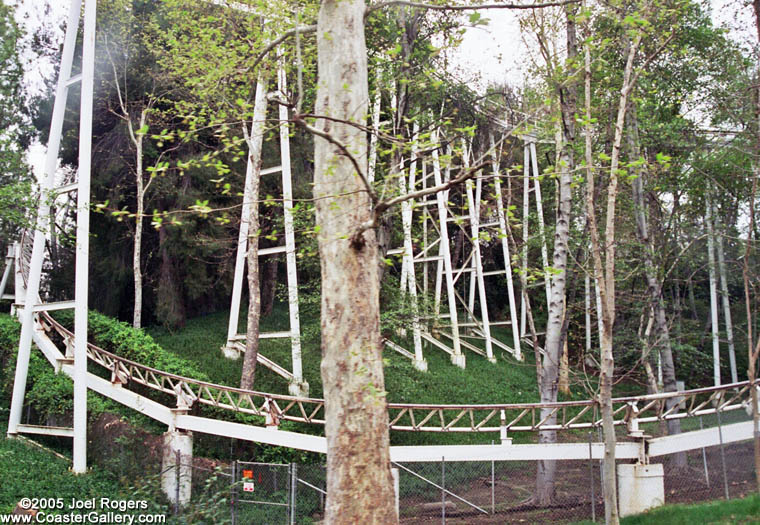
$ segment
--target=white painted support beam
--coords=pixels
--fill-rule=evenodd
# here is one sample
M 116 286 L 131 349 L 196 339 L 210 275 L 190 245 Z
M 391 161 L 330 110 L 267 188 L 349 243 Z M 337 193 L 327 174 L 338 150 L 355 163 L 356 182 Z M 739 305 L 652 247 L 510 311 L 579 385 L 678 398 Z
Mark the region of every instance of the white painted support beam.
M 255 442 L 280 446 L 320 453 L 326 453 L 327 447 L 326 438 L 324 437 L 266 428 L 251 425 L 187 415 L 176 415 L 176 428 L 191 431 L 223 436 Z
M 753 439 L 753 425 L 752 421 L 724 425 L 720 428 L 714 427 L 656 438 L 648 440 L 648 456 L 653 457 L 718 445 L 721 443 L 721 434 L 723 444 Z
M 61 310 L 74 309 L 76 305 L 76 301 L 58 301 L 60 302 L 42 303 L 34 305 L 33 310 L 35 313 L 42 312 L 56 311 Z
M 54 194 L 59 195 L 72 192 L 74 191 L 78 191 L 79 185 L 78 181 L 63 186 L 55 187 L 52 191 Z
M 456 297 L 452 272 L 452 264 L 449 251 L 450 247 L 446 220 L 447 216 L 446 203 L 446 192 L 438 192 L 436 196 L 438 203 L 438 208 L 440 236 L 441 240 L 440 245 L 440 254 L 443 259 L 443 264 L 446 281 L 448 303 L 453 335 L 453 353 L 451 356 L 452 363 L 462 368 L 465 368 L 465 357 L 462 351 L 460 343 L 456 304 Z M 435 184 L 439 185 L 443 184 L 438 149 L 433 149 L 433 161 Z M 431 140 L 433 144 L 438 143 L 438 130 L 434 129 L 431 136 Z
M 263 256 L 283 253 L 287 253 L 287 246 L 277 246 L 275 247 L 259 248 L 258 253 L 259 257 Z
M 0 299 L 13 298 L 12 296 L 6 297 L 5 291 L 9 278 L 13 264 L 13 246 L 9 246 L 9 254 L 6 258 L 6 264 L 0 284 Z
M 17 428 L 19 433 L 54 436 L 65 437 L 74 437 L 74 429 L 70 427 L 45 426 L 20 424 Z
M 243 282 L 248 246 L 249 222 L 251 205 L 258 205 L 258 203 L 252 203 L 252 179 L 254 172 L 254 166 L 249 153 L 247 161 L 243 200 L 241 211 L 241 220 L 236 253 L 236 259 L 227 336 L 228 343 L 237 333 L 238 329 Z M 250 135 L 252 139 L 262 126 L 261 121 L 266 118 L 262 113 L 262 99 L 265 107 L 265 95 L 267 88 L 267 84 L 263 77 L 259 76 L 256 85 L 256 92 L 253 121 L 251 125 Z M 266 170 L 262 170 L 259 174 L 263 175 Z M 277 172 L 282 168 L 277 167 Z
M 412 241 L 412 232 L 413 210 L 411 201 L 403 201 L 401 205 L 403 234 L 404 238 L 404 260 L 406 268 L 406 282 L 404 282 L 402 271 L 402 293 L 407 290 L 411 300 L 413 313 L 412 318 L 412 327 L 414 351 L 414 365 L 417 370 L 426 371 L 428 367 L 423 355 L 420 320 L 418 310 L 417 281 L 415 269 L 414 248 Z M 415 121 L 413 129 L 413 141 L 411 153 L 412 158 L 409 169 L 409 180 L 407 186 L 403 169 L 399 174 L 400 182 L 399 186 L 402 194 L 415 191 L 416 182 L 417 156 L 418 152 L 417 143 L 419 131 L 419 124 Z
M 534 184 L 536 204 L 540 238 L 543 269 L 542 273 L 545 275 L 545 283 L 547 303 L 547 308 L 551 299 L 551 281 L 546 273 L 549 266 L 548 252 L 545 233 L 545 224 L 543 212 L 543 207 L 540 180 L 540 176 L 538 168 L 536 148 L 535 141 L 529 142 L 531 162 Z
M 475 273 L 474 279 L 471 278 L 469 305 L 470 312 L 474 312 L 475 287 L 477 290 L 481 316 L 483 337 L 485 342 L 486 357 L 493 364 L 496 360 L 493 354 L 493 349 L 487 300 L 480 247 L 479 228 L 481 192 L 482 192 L 480 175 L 477 181 L 477 189 L 473 197 L 472 180 L 466 181 L 466 189 L 468 204 L 470 211 L 470 220 L 472 240 L 473 262 Z
M 527 310 L 527 306 L 525 298 L 525 292 L 528 257 L 528 230 L 529 216 L 530 166 L 530 150 L 527 144 L 524 145 L 523 166 L 523 199 L 522 222 L 522 234 L 521 267 L 520 275 L 521 277 L 521 297 L 520 320 L 520 334 L 526 334 Z
M 92 153 L 92 142 L 96 21 L 97 0 L 85 0 L 80 113 L 78 178 L 76 244 L 75 279 L 75 326 L 74 407 L 73 472 L 78 475 L 87 471 L 87 345 L 89 273 L 90 197 L 90 188 Z
M 69 78 L 65 83 L 66 87 L 69 87 L 82 81 L 82 74 L 78 74 Z
M 281 162 L 282 170 L 281 174 L 283 197 L 283 207 L 286 253 L 286 264 L 290 334 L 293 379 L 289 387 L 289 392 L 293 395 L 308 396 L 309 386 L 303 378 L 302 353 L 300 334 L 300 321 L 297 274 L 295 239 L 294 228 L 292 179 L 290 145 L 290 130 L 288 108 L 285 104 L 279 104 L 279 131 Z M 281 66 L 278 70 L 278 89 L 284 98 L 287 92 L 287 84 L 285 68 Z
M 515 358 L 519 360 L 523 360 L 520 344 L 520 333 L 517 316 L 517 309 L 512 272 L 512 265 L 509 246 L 509 241 L 502 192 L 499 160 L 496 154 L 495 146 L 493 136 L 490 137 L 493 163 L 495 199 L 497 204 L 498 226 L 499 237 L 501 241 L 507 286 L 508 297 L 510 312 L 510 317 L 513 337 L 514 353 Z M 486 272 L 487 276 L 491 272 Z
M 391 461 L 398 462 L 439 462 L 442 457 L 447 461 L 492 461 L 541 460 L 589 460 L 589 443 L 561 443 L 559 444 L 526 444 L 464 445 L 408 446 L 390 446 Z M 640 444 L 633 442 L 618 442 L 616 446 L 616 459 L 635 459 L 639 458 Z M 591 457 L 595 460 L 603 459 L 604 453 L 604 443 L 591 443 Z
M 45 174 L 41 181 L 40 188 L 41 196 L 37 216 L 37 224 L 34 230 L 34 241 L 31 260 L 29 266 L 29 274 L 25 289 L 25 296 L 30 297 L 32 302 L 38 302 L 39 288 L 45 245 L 45 222 L 49 215 L 49 192 L 52 187 L 57 166 L 66 104 L 67 90 L 66 82 L 71 74 L 80 16 L 81 0 L 72 0 L 69 8 L 64 43 L 48 142 L 45 164 Z M 25 393 L 34 322 L 32 309 L 25 309 L 20 315 L 22 326 L 19 342 L 8 428 L 8 434 L 15 434 L 20 423 Z M 22 269 L 20 263 L 17 267 L 16 295 L 23 286 Z
M 58 372 L 60 368 L 59 364 L 65 357 L 58 349 L 54 343 L 50 340 L 45 332 L 35 327 L 32 336 L 34 342 L 48 361 L 56 370 Z

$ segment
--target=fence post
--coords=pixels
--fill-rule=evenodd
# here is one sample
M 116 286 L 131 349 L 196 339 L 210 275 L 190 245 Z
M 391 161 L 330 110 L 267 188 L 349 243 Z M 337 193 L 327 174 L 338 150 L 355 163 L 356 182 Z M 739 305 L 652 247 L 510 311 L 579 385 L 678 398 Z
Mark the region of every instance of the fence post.
M 722 432 L 722 428 L 720 412 L 720 407 L 719 403 L 716 407 L 716 412 L 718 424 L 720 446 L 720 450 L 722 469 L 724 489 L 725 499 L 728 500 L 729 498 L 729 492 L 728 488 L 726 467 L 725 460 L 724 446 Z
M 296 521 L 296 503 L 297 481 L 297 463 L 291 463 L 291 485 L 290 489 L 291 501 L 290 525 L 295 525 Z
M 702 451 L 702 455 L 706 484 L 709 489 L 710 487 L 709 475 L 706 457 L 706 451 L 704 446 L 701 450 Z M 703 428 L 703 419 L 701 415 L 699 419 L 700 423 L 700 430 L 704 429 Z
M 592 447 L 593 433 L 589 431 L 589 471 L 590 475 L 591 495 L 591 503 L 592 521 L 595 522 L 595 484 L 593 468 L 593 458 Z
M 236 516 L 237 492 L 236 487 L 237 465 L 237 461 L 233 460 L 231 467 L 231 483 L 230 490 L 231 494 L 230 496 L 231 518 L 231 525 L 236 525 Z
M 445 525 L 446 521 L 445 515 L 446 503 L 445 478 L 445 457 L 442 457 L 441 466 L 441 476 L 442 474 L 441 482 L 442 492 L 441 490 L 442 498 L 442 505 L 441 509 L 442 513 L 442 525 Z
M 495 462 L 492 458 L 491 463 L 491 513 L 495 515 Z M 492 443 L 493 446 L 493 440 Z
M 179 450 L 175 450 L 175 507 L 175 514 L 179 514 L 180 494 L 180 478 L 181 458 L 181 454 Z

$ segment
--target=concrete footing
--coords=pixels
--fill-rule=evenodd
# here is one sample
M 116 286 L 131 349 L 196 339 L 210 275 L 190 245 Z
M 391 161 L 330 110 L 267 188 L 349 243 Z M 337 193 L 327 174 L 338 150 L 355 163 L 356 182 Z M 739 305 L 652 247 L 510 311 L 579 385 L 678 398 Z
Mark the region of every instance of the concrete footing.
M 222 352 L 224 357 L 231 360 L 238 360 L 240 357 L 240 351 L 233 347 L 228 345 L 224 345 L 226 346 L 221 347 Z
M 466 364 L 466 360 L 464 352 L 459 354 L 452 354 L 451 357 L 451 363 L 463 369 L 465 369 Z
M 192 432 L 174 431 L 166 432 L 163 437 L 161 488 L 173 505 L 183 506 L 189 502 L 191 497 L 193 453 L 193 439 Z
M 298 397 L 308 397 L 309 393 L 309 386 L 308 382 L 304 381 L 300 382 L 294 381 L 289 383 L 288 390 L 290 395 Z
M 393 480 L 394 489 L 395 497 L 395 503 L 397 515 L 398 517 L 400 509 L 399 503 L 400 501 L 400 483 L 399 468 L 391 468 L 391 472 Z
M 617 466 L 618 488 L 618 499 L 619 513 L 621 517 L 641 513 L 647 510 L 663 505 L 665 501 L 664 486 L 664 472 L 662 464 L 621 464 Z
M 415 359 L 413 363 L 414 368 L 419 371 L 426 372 L 428 369 L 428 364 L 426 360 L 424 359 L 419 360 Z

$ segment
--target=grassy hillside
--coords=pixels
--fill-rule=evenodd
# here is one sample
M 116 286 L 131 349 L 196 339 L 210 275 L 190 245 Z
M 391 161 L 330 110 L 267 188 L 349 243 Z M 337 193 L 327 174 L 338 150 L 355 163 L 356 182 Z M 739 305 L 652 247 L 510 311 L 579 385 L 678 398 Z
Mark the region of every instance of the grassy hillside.
M 10 513 L 22 497 L 35 498 L 61 497 L 68 503 L 72 498 L 83 499 L 94 497 L 111 497 L 119 500 L 121 488 L 115 478 L 99 470 L 80 476 L 73 475 L 69 470 L 70 462 L 20 440 L 6 439 L 6 424 L 0 425 L 0 472 L 2 476 L 0 483 L 0 515 Z
M 426 373 L 415 370 L 408 359 L 386 348 L 384 354 L 388 399 L 393 402 L 442 403 L 478 403 L 537 402 L 538 398 L 532 352 L 529 348 L 522 349 L 527 359 L 520 363 L 505 352 L 497 351 L 497 363 L 491 364 L 484 358 L 467 350 L 467 370 L 462 370 L 451 364 L 448 355 L 436 348 L 427 347 L 424 352 L 430 368 Z M 155 327 L 148 330 L 158 344 L 170 352 L 194 362 L 215 382 L 234 386 L 238 386 L 241 370 L 241 360 L 233 361 L 224 358 L 220 350 L 226 340 L 228 312 L 222 312 L 189 320 L 182 330 L 171 333 L 164 329 Z M 319 366 L 321 353 L 316 322 L 302 316 L 304 377 L 310 383 L 310 396 L 322 397 L 322 388 Z M 487 434 L 460 435 L 455 438 L 451 436 L 414 433 L 397 433 L 393 438 L 394 443 L 416 444 L 424 440 L 426 444 L 457 442 L 489 442 L 499 436 Z M 266 339 L 261 341 L 260 351 L 267 357 L 291 370 L 290 341 Z M 287 394 L 287 381 L 260 365 L 257 369 L 255 390 Z M 287 309 L 278 306 L 272 314 L 262 320 L 262 331 L 282 330 L 287 324 Z M 502 341 L 511 341 L 511 335 L 502 331 L 498 335 Z M 579 390 L 574 396 L 580 398 L 587 395 Z M 241 319 L 240 331 L 244 330 L 244 319 Z M 405 346 L 411 348 L 411 342 Z
M 397 402 L 460 403 L 529 402 L 538 400 L 531 353 L 528 348 L 526 362 L 519 362 L 505 353 L 499 355 L 497 363 L 492 364 L 482 357 L 467 351 L 467 369 L 462 370 L 452 365 L 447 354 L 435 348 L 425 348 L 425 356 L 429 364 L 429 373 L 415 371 L 408 359 L 386 348 L 384 352 L 386 375 L 386 388 L 389 400 Z M 225 345 L 228 314 L 223 312 L 189 320 L 185 328 L 173 334 L 159 327 L 147 330 L 160 346 L 180 356 L 195 362 L 213 381 L 229 385 L 238 385 L 241 371 L 241 360 L 228 360 L 223 357 L 220 348 Z M 319 368 L 320 350 L 318 338 L 311 336 L 307 320 L 303 345 L 304 376 L 310 385 L 310 396 L 322 397 L 322 387 Z M 291 369 L 290 341 L 266 339 L 260 342 L 260 353 L 289 369 Z M 287 393 L 287 382 L 261 365 L 257 370 L 255 390 Z M 287 324 L 286 312 L 278 308 L 273 314 L 262 320 L 262 330 L 282 330 Z

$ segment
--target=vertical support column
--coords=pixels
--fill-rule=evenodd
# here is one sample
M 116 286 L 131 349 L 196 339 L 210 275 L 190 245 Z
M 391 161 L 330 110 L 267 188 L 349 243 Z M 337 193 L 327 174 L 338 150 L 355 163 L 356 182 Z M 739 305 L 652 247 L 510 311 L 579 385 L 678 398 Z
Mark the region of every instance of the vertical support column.
M 193 454 L 193 434 L 189 432 L 170 430 L 163 435 L 161 487 L 170 502 L 176 508 L 188 504 L 191 498 Z
M 28 278 L 25 291 L 25 307 L 21 315 L 22 326 L 19 343 L 10 413 L 7 433 L 14 436 L 20 423 L 27 377 L 34 320 L 33 306 L 37 302 L 45 244 L 44 223 L 49 214 L 49 197 L 58 163 L 58 157 L 68 90 L 67 83 L 71 73 L 79 23 L 81 0 L 72 0 L 69 8 L 66 32 L 53 112 L 46 156 L 44 178 L 40 182 L 41 194 L 34 233 L 34 242 Z M 19 263 L 16 274 L 23 272 Z
M 7 247 L 8 249 L 7 254 L 5 260 L 6 264 L 0 284 L 0 301 L 4 294 L 11 270 L 12 265 L 13 261 L 14 247 L 13 245 Z
M 395 497 L 395 501 L 396 511 L 397 517 L 400 513 L 400 505 L 399 507 L 400 499 L 400 484 L 399 469 L 394 467 L 391 468 L 391 473 L 393 481 Z
M 507 231 L 507 224 L 505 215 L 501 183 L 499 160 L 496 154 L 493 138 L 491 136 L 491 145 L 494 171 L 495 195 L 499 225 L 499 234 L 501 242 L 504 260 L 505 273 L 507 280 L 507 287 L 510 311 L 511 326 L 513 335 L 514 355 L 519 361 L 523 359 L 521 351 L 520 340 L 521 333 L 519 330 L 513 280 L 511 260 L 509 248 L 509 241 Z
M 416 275 L 412 239 L 412 232 L 413 210 L 411 201 L 405 201 L 401 203 L 402 213 L 402 220 L 404 236 L 404 258 L 407 270 L 406 274 L 407 282 L 402 282 L 402 293 L 407 287 L 412 303 L 413 311 L 413 339 L 415 354 L 414 367 L 421 371 L 427 371 L 427 364 L 423 355 L 420 322 L 418 308 Z M 419 125 L 415 121 L 413 134 L 412 159 L 410 165 L 408 191 L 414 191 L 416 182 L 417 149 L 416 142 L 418 138 Z M 402 193 L 407 192 L 403 171 L 400 174 L 400 185 Z
M 522 225 L 522 232 L 523 242 L 521 264 L 521 284 L 524 289 L 527 281 L 528 241 L 529 207 L 530 165 L 530 150 L 526 142 L 524 146 L 523 169 L 523 202 Z M 525 296 L 525 290 L 521 290 L 521 310 L 520 333 L 525 335 L 526 331 L 527 307 Z
M 443 260 L 443 265 L 446 278 L 447 295 L 453 342 L 453 353 L 451 357 L 452 363 L 461 368 L 465 368 L 466 359 L 461 349 L 456 302 L 450 253 L 450 246 L 447 227 L 446 192 L 438 192 L 436 196 L 439 215 L 440 241 L 440 253 Z M 442 185 L 442 180 L 440 162 L 437 148 L 433 152 L 433 162 L 435 185 Z M 434 144 L 438 142 L 438 130 L 434 128 L 431 139 Z
M 238 359 L 240 354 L 232 345 L 233 339 L 238 333 L 239 316 L 244 274 L 248 245 L 249 223 L 251 205 L 258 205 L 252 202 L 251 181 L 254 171 L 254 167 L 250 153 L 247 157 L 246 175 L 245 179 L 240 228 L 236 253 L 236 260 L 227 337 L 227 343 L 223 350 L 224 356 L 231 359 Z M 266 93 L 267 84 L 262 75 L 258 76 L 256 87 L 256 102 Z M 261 111 L 254 106 L 254 117 L 251 126 L 251 137 L 253 137 L 256 129 L 257 117 Z
M 706 198 L 706 206 L 705 219 L 708 235 L 708 252 L 709 282 L 711 313 L 711 325 L 713 352 L 713 365 L 714 385 L 718 387 L 721 383 L 720 372 L 719 335 L 718 332 L 719 326 L 717 298 L 716 267 L 715 261 L 714 230 L 712 219 L 712 204 L 709 194 Z
M 26 295 L 26 286 L 24 281 L 23 272 L 22 249 L 21 243 L 17 242 L 13 245 L 14 253 L 14 304 L 24 304 Z M 11 315 L 15 315 L 15 305 L 11 310 Z
M 370 184 L 374 182 L 377 158 L 377 152 L 378 134 L 380 126 L 381 96 L 381 69 L 377 66 L 375 73 L 375 92 L 373 96 L 372 123 L 373 132 L 370 138 L 369 155 L 367 176 Z
M 547 307 L 551 300 L 551 280 L 546 270 L 549 266 L 548 253 L 545 235 L 545 228 L 542 198 L 537 161 L 537 156 L 535 142 L 535 138 L 529 142 L 531 161 L 533 174 L 535 195 L 539 229 L 539 233 L 541 244 L 541 250 L 543 270 L 546 291 Z
M 487 303 L 480 247 L 479 232 L 479 201 L 476 202 L 473 196 L 472 180 L 466 181 L 466 190 L 469 208 L 470 208 L 470 219 L 473 249 L 474 253 L 473 257 L 477 284 L 483 329 L 483 333 L 485 341 L 487 359 L 492 363 L 496 362 L 493 352 L 490 327 L 490 322 Z M 474 313 L 474 305 L 472 305 L 469 310 Z M 479 171 L 478 178 L 483 174 Z M 474 278 L 471 282 L 475 282 Z
M 284 226 L 285 232 L 287 278 L 292 362 L 294 379 L 289 386 L 289 391 L 292 395 L 301 396 L 308 396 L 309 386 L 303 377 L 301 342 L 300 337 L 300 317 L 298 299 L 298 291 L 296 257 L 294 232 L 292 176 L 289 137 L 290 133 L 288 109 L 285 105 L 279 104 L 279 123 L 283 197 Z M 284 67 L 279 67 L 278 72 L 278 89 L 284 97 L 287 91 L 286 76 Z
M 93 104 L 94 86 L 96 13 L 97 0 L 85 0 L 80 117 L 79 146 L 75 278 L 75 310 L 74 391 L 74 415 L 73 462 L 72 471 L 76 474 L 85 473 L 87 469 L 86 449 L 87 441 L 87 354 L 89 235 L 90 194 Z

